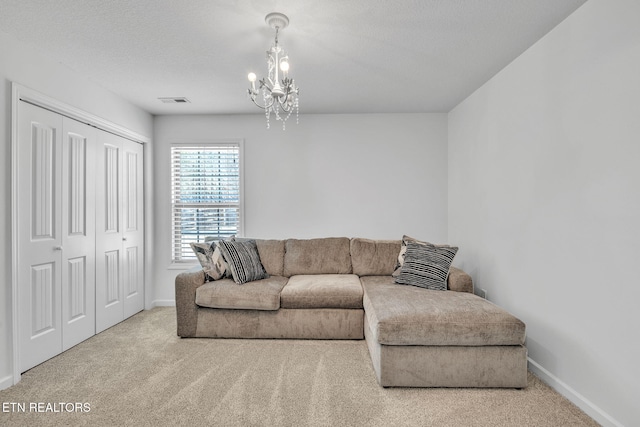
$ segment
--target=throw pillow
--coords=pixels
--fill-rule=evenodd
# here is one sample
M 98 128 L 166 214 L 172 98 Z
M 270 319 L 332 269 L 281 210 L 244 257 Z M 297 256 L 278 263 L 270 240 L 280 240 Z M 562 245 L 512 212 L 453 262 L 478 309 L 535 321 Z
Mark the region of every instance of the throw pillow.
M 394 271 L 392 274 L 393 277 L 397 277 L 399 275 L 404 262 L 407 245 L 409 243 L 415 243 L 419 244 L 436 246 L 443 247 L 447 247 L 447 245 L 435 245 L 431 243 L 418 240 L 412 237 L 405 235 L 403 235 L 401 247 L 396 264 Z
M 231 271 L 233 279 L 236 283 L 241 284 L 251 281 L 266 278 L 268 276 L 261 262 L 255 240 L 241 241 L 222 241 L 218 242 L 218 246 Z
M 421 287 L 434 290 L 447 290 L 447 280 L 450 267 L 454 257 L 458 251 L 458 247 L 449 247 L 430 245 L 408 242 L 404 259 L 404 262 L 399 275 L 395 279 L 395 283 Z
M 227 264 L 222 256 L 220 249 L 216 247 L 216 242 L 210 243 L 190 243 L 191 248 L 199 261 L 205 274 L 205 281 L 218 280 L 225 276 L 227 269 Z

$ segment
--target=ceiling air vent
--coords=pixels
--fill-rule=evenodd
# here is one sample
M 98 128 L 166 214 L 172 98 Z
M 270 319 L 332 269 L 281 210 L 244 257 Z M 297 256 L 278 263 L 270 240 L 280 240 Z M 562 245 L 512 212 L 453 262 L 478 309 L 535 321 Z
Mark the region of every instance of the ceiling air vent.
M 159 100 L 164 103 L 190 103 L 190 102 L 187 98 L 183 97 L 160 97 Z

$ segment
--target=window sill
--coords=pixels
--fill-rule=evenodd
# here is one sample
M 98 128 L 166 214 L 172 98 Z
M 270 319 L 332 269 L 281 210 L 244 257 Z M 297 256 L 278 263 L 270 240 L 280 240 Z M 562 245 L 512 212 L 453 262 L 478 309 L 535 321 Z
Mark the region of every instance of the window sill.
M 166 268 L 169 270 L 188 270 L 194 267 L 199 265 L 200 264 L 196 261 L 194 262 L 183 262 L 177 263 L 178 262 L 173 262 Z

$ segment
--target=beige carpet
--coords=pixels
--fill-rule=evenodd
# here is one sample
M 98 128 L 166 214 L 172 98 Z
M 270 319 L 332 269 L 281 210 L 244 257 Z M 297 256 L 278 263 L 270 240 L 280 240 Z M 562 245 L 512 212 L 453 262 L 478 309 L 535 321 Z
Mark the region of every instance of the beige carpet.
M 21 383 L 0 392 L 0 401 L 7 412 L 0 412 L 0 425 L 22 426 L 53 425 L 114 425 L 157 426 L 172 425 L 259 426 L 517 426 L 598 426 L 595 422 L 568 401 L 530 374 L 528 388 L 523 390 L 501 389 L 436 389 L 382 388 L 376 382 L 365 341 L 234 340 L 180 339 L 175 335 L 175 309 L 163 307 L 139 314 L 23 374 Z M 78 403 L 78 412 L 64 412 L 77 407 L 69 403 Z M 25 411 L 18 405 L 10 406 L 11 402 L 23 404 Z M 57 412 L 30 412 L 31 406 L 36 410 Z

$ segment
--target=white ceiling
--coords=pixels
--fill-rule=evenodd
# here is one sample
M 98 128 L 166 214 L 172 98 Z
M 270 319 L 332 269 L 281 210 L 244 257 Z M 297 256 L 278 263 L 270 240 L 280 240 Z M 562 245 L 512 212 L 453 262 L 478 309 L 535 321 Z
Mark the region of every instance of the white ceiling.
M 586 0 L 183 0 L 0 0 L 0 30 L 10 34 L 153 114 L 242 113 L 261 113 L 246 96 L 248 72 L 252 70 L 261 78 L 266 73 L 265 52 L 273 42 L 273 32 L 263 21 L 267 13 L 277 11 L 289 15 L 290 25 L 280 35 L 280 43 L 289 53 L 292 75 L 300 88 L 300 113 L 329 113 L 446 112 L 455 106 L 583 4 Z M 187 97 L 191 104 L 162 104 L 158 97 Z

